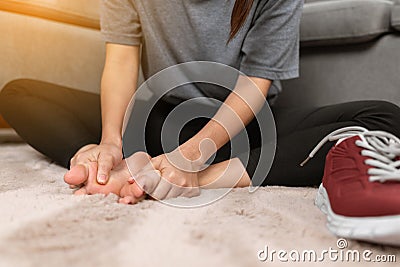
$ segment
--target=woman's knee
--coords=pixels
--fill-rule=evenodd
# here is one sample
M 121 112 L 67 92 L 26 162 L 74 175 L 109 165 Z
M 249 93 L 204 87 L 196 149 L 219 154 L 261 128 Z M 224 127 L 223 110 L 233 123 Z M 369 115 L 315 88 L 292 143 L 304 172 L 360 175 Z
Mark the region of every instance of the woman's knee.
M 400 113 L 400 107 L 397 105 L 391 102 L 383 100 L 374 100 L 376 101 L 372 101 L 377 108 L 379 110 L 390 113 L 397 114 L 395 113 Z
M 400 107 L 392 102 L 381 100 L 378 101 L 372 101 L 372 112 L 377 115 L 384 118 L 388 119 L 394 122 L 395 123 L 400 122 Z
M 23 83 L 19 80 L 15 80 L 6 84 L 0 92 L 0 112 L 3 116 L 7 115 L 8 111 L 12 106 L 15 102 L 14 100 L 20 96 L 22 92 L 21 86 Z
M 19 97 L 27 94 L 29 90 L 30 86 L 29 85 L 33 82 L 35 82 L 33 80 L 25 79 L 18 79 L 10 82 L 6 84 L 0 92 L 0 103 L 5 104 L 11 99 L 15 97 Z
M 371 120 L 367 120 L 370 122 L 371 126 L 366 128 L 368 128 L 371 130 L 382 130 L 390 132 L 396 135 L 400 136 L 400 107 L 397 105 L 388 101 L 377 100 L 375 101 L 367 101 L 367 105 L 368 107 L 365 114 L 361 114 L 361 117 L 367 116 Z
M 18 79 L 10 82 L 6 84 L 0 92 L 0 112 L 4 117 L 10 112 L 15 112 L 19 110 L 24 110 L 24 106 L 26 103 L 26 101 L 31 102 L 25 99 L 28 97 L 35 96 L 40 93 L 41 86 L 41 82 L 39 81 L 28 79 Z

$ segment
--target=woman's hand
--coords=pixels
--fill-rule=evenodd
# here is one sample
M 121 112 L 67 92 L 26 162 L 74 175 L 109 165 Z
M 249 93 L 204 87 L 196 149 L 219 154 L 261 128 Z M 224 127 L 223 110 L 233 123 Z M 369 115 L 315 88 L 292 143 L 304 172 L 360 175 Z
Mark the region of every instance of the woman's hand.
M 198 196 L 200 192 L 198 174 L 199 169 L 193 161 L 190 161 L 183 157 L 179 150 L 176 150 L 170 153 L 161 155 L 152 159 L 150 162 L 129 180 L 131 182 L 135 182 L 148 194 L 152 197 L 159 200 L 173 198 L 181 196 L 186 197 L 191 197 Z
M 98 169 L 97 170 L 97 182 L 100 184 L 106 184 L 108 180 L 110 175 L 110 171 L 116 166 L 120 164 L 122 160 L 122 150 L 121 146 L 115 144 L 107 143 L 101 143 L 98 145 L 92 144 L 82 147 L 74 156 L 70 161 L 70 165 L 71 171 L 65 175 L 65 179 L 67 183 L 70 183 L 71 179 L 74 181 L 78 180 L 82 183 L 86 182 L 87 177 L 73 177 L 69 176 L 73 176 L 71 172 L 74 167 L 78 165 L 86 165 L 91 162 L 97 162 Z

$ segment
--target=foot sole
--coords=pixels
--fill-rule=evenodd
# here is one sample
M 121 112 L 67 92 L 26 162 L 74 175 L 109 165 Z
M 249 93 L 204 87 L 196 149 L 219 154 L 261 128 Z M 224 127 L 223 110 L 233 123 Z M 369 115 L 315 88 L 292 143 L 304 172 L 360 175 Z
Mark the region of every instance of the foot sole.
M 400 215 L 372 217 L 349 217 L 337 214 L 332 211 L 328 195 L 326 190 L 321 183 L 315 201 L 315 205 L 325 214 L 327 215 L 327 228 L 334 234 L 341 237 L 365 241 L 375 243 L 400 246 Z

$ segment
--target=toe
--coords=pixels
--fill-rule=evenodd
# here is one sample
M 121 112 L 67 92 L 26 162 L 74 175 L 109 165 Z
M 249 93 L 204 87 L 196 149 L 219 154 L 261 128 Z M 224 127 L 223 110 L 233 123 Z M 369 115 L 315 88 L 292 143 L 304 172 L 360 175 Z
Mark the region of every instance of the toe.
M 127 196 L 119 199 L 119 203 L 124 204 L 129 204 L 133 203 L 134 199 L 134 198 L 130 196 Z
M 77 165 L 73 167 L 64 175 L 64 181 L 69 184 L 72 185 L 79 185 L 85 182 L 88 178 L 89 170 L 88 172 L 88 167 L 84 165 Z
M 135 183 L 129 185 L 132 193 L 133 193 L 134 196 L 138 198 L 143 196 L 144 195 L 144 191 Z
M 74 195 L 84 195 L 88 194 L 88 193 L 85 187 L 83 187 L 79 189 L 74 192 Z
M 142 195 L 143 197 L 144 191 L 135 183 L 131 184 L 127 183 L 121 188 L 120 195 L 121 197 L 130 196 L 137 198 L 140 198 Z
M 145 198 L 145 195 L 143 191 L 139 188 L 137 184 L 132 184 L 126 183 L 121 189 L 119 203 L 126 204 L 134 204 L 139 202 Z

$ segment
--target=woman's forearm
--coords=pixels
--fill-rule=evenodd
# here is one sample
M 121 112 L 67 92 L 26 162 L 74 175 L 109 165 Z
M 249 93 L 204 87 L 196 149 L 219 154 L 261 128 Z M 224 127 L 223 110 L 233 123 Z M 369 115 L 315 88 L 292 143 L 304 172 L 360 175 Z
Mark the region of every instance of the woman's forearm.
M 185 143 L 180 146 L 181 151 L 187 159 L 197 161 L 202 164 L 218 150 L 244 128 L 250 122 L 265 103 L 265 98 L 271 85 L 271 81 L 265 79 L 240 76 L 234 90 L 227 98 L 213 118 L 193 137 Z
M 102 143 L 114 144 L 122 147 L 122 129 L 123 121 L 126 109 L 136 89 L 137 84 L 140 60 L 139 46 L 128 46 L 112 44 L 107 44 L 107 51 L 106 60 L 101 83 L 101 97 L 102 119 Z

